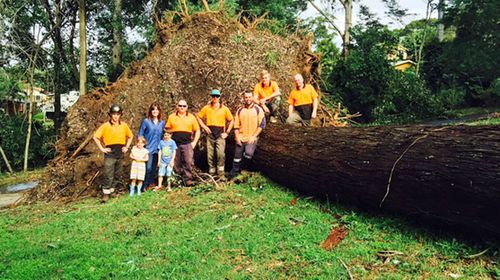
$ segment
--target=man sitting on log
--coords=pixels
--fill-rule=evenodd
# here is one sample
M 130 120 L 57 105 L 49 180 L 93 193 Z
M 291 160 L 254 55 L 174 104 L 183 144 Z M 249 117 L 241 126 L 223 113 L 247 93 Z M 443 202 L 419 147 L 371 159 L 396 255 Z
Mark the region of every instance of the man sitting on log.
M 288 100 L 289 108 L 288 113 L 287 124 L 307 126 L 310 126 L 312 118 L 316 118 L 318 106 L 319 102 L 317 93 L 313 86 L 309 84 L 304 84 L 304 80 L 301 74 L 294 75 L 295 87 L 291 92 Z
M 243 98 L 244 105 L 238 109 L 235 115 L 234 129 L 236 146 L 232 169 L 229 175 L 231 179 L 239 174 L 243 164 L 243 160 L 250 160 L 253 156 L 256 149 L 258 138 L 259 135 L 264 128 L 266 123 L 264 113 L 262 109 L 254 103 L 254 98 L 252 92 L 245 92 Z
M 267 70 L 263 70 L 260 74 L 261 82 L 255 85 L 254 90 L 254 102 L 262 107 L 266 115 L 269 115 L 270 123 L 277 123 L 276 115 L 281 99 L 280 97 L 281 93 L 277 82 L 271 80 L 271 75 Z

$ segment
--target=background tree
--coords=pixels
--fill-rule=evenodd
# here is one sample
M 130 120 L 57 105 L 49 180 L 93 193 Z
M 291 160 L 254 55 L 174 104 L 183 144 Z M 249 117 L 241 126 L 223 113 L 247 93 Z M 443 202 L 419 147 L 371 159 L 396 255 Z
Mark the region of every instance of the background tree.
M 454 0 L 449 2 L 443 20 L 447 27 L 455 26 L 456 30 L 456 37 L 452 42 L 444 45 L 443 54 L 439 59 L 444 67 L 443 71 L 449 87 L 458 86 L 464 89 L 466 96 L 466 100 L 469 105 L 489 105 L 500 104 L 500 90 L 499 86 L 500 68 L 500 55 L 499 51 L 500 33 L 498 26 L 500 11 L 500 6 L 496 0 Z
M 79 70 L 80 74 L 79 87 L 80 95 L 86 95 L 87 69 L 87 49 L 86 26 L 86 9 L 85 5 L 86 1 L 84 0 L 79 0 L 79 23 L 80 45 L 79 43 L 80 49 L 80 66 Z
M 307 0 L 315 9 L 322 14 L 325 18 L 332 26 L 342 39 L 342 53 L 345 60 L 348 56 L 351 37 L 350 32 L 352 24 L 352 20 L 353 0 L 338 0 L 341 4 L 343 8 L 345 17 L 344 22 L 344 26 L 343 30 L 334 22 L 335 16 L 334 18 L 333 11 L 335 8 L 336 0 L 322 0 L 328 5 L 327 9 L 323 9 L 317 5 L 315 3 L 313 0 Z

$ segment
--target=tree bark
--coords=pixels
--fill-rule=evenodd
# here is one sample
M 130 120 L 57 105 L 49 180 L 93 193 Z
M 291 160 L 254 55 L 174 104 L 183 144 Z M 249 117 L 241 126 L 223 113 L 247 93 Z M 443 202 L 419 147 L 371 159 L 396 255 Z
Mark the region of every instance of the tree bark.
M 426 13 L 425 23 L 424 28 L 422 41 L 420 45 L 417 53 L 416 62 L 416 68 L 415 72 L 417 76 L 419 76 L 421 65 L 423 61 L 422 62 L 423 53 L 423 49 L 426 41 L 427 31 L 430 23 L 430 19 L 433 11 L 433 7 L 432 4 L 433 0 L 427 0 Z
M 122 0 L 114 0 L 114 9 L 112 27 L 113 25 L 113 38 L 112 59 L 112 63 L 113 69 L 111 75 L 111 81 L 115 81 L 121 73 L 122 53 L 121 54 L 122 48 L 121 44 L 122 42 Z
M 438 23 L 437 27 L 438 31 L 438 41 L 441 42 L 443 41 L 444 37 L 444 24 L 442 23 L 444 6 L 444 0 L 439 0 L 437 8 L 438 10 Z
M 60 54 L 57 50 L 53 50 L 54 70 L 54 88 L 53 86 L 54 92 L 54 129 L 57 134 L 61 125 L 62 120 L 61 115 L 61 92 L 62 82 L 61 75 L 62 77 L 61 70 L 61 59 Z
M 254 161 L 261 172 L 274 181 L 302 192 L 335 201 L 345 202 L 366 209 L 382 209 L 390 212 L 413 217 L 444 228 L 449 225 L 477 232 L 481 231 L 500 236 L 500 168 L 500 131 L 497 126 L 409 127 L 329 128 L 300 128 L 285 126 L 278 127 L 270 125 L 265 130 L 260 140 Z
M 86 70 L 87 58 L 87 50 L 86 27 L 86 22 L 85 15 L 86 11 L 85 6 L 85 0 L 79 0 L 79 15 L 80 49 L 80 70 L 79 68 L 80 74 L 80 79 L 79 84 L 80 96 L 86 95 L 86 90 L 87 74 Z
M 350 31 L 352 24 L 352 15 L 353 1 L 351 0 L 344 0 L 346 1 L 341 1 L 344 7 L 345 14 L 345 18 L 343 40 L 343 55 L 344 59 L 347 59 L 349 53 L 350 37 Z

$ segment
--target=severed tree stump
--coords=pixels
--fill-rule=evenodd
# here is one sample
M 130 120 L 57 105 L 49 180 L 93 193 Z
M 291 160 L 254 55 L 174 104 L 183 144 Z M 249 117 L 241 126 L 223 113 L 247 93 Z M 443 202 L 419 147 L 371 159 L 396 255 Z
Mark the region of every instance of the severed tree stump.
M 407 126 L 402 127 L 328 128 L 298 127 L 269 125 L 262 134 L 254 160 L 260 171 L 266 176 L 276 182 L 304 193 L 327 198 L 331 201 L 341 201 L 366 209 L 381 209 L 402 215 L 423 219 L 441 228 L 448 225 L 461 227 L 464 231 L 483 232 L 500 237 L 500 130 L 498 126 L 447 126 L 441 127 Z

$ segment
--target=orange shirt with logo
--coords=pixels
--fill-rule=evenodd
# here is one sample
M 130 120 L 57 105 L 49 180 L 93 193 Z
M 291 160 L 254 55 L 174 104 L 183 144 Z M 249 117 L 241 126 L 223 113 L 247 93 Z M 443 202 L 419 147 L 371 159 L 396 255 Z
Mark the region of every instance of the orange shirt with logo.
M 260 107 L 256 105 L 252 105 L 251 107 L 247 108 L 243 107 L 238 110 L 235 117 L 235 121 L 234 128 L 239 130 L 239 134 L 241 142 L 247 142 L 250 136 L 254 135 L 258 128 L 258 127 L 265 128 L 265 116 L 263 111 Z

